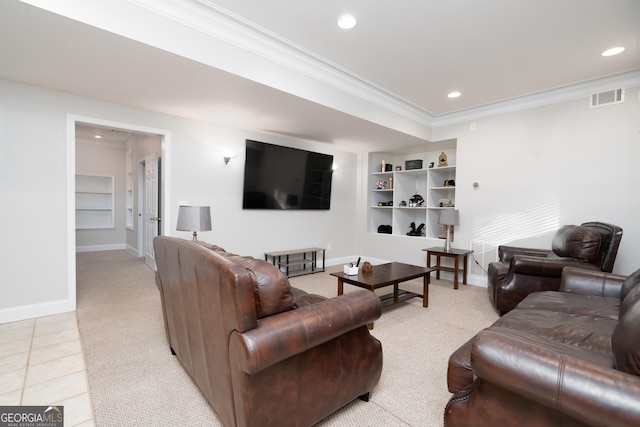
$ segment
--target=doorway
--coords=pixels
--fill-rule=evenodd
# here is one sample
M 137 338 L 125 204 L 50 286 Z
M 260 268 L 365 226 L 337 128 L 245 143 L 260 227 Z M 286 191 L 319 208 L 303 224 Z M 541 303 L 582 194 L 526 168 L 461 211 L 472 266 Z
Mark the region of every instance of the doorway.
M 155 174 L 154 184 L 150 189 L 154 194 L 145 194 L 145 199 L 152 198 L 155 202 L 155 213 L 152 217 L 157 219 L 162 217 L 161 212 L 166 212 L 163 222 L 157 221 L 152 235 L 147 233 L 141 240 L 133 227 L 141 228 L 134 217 L 128 217 L 126 221 L 128 231 L 135 236 L 136 246 L 128 245 L 125 237 L 125 246 L 137 252 L 139 257 L 140 252 L 153 254 L 152 242 L 154 234 L 167 234 L 167 225 L 169 221 L 169 209 L 164 201 L 168 200 L 164 184 L 166 180 L 167 172 L 165 167 L 159 167 L 162 159 L 166 160 L 169 144 L 170 134 L 167 130 L 146 127 L 127 123 L 109 121 L 96 118 L 73 115 L 67 115 L 67 141 L 68 163 L 67 169 L 68 247 L 68 292 L 70 305 L 75 309 L 76 305 L 76 211 L 75 183 L 76 167 L 76 130 L 80 125 L 85 133 L 87 129 L 94 128 L 103 132 L 122 133 L 127 134 L 153 137 L 157 138 L 158 143 L 154 153 L 156 161 L 152 169 Z M 135 199 L 131 196 L 131 203 L 137 206 L 137 214 L 144 213 L 144 208 L 139 204 L 140 196 Z M 120 210 L 130 209 L 129 202 L 116 203 L 115 209 Z M 132 174 L 135 173 L 136 163 L 131 163 Z M 132 175 L 131 186 L 136 186 L 136 181 Z M 150 267 L 155 268 L 155 262 L 150 262 Z M 140 194 L 139 186 L 135 189 Z

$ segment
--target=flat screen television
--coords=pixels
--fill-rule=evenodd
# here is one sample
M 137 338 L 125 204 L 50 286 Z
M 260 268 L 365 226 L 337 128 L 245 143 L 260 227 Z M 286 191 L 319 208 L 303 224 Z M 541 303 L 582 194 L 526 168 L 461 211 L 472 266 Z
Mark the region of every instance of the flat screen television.
M 243 194 L 243 209 L 273 209 L 278 210 L 303 209 L 326 210 L 330 209 L 332 177 L 333 156 L 299 149 L 270 144 L 252 140 L 246 140 L 246 149 Z

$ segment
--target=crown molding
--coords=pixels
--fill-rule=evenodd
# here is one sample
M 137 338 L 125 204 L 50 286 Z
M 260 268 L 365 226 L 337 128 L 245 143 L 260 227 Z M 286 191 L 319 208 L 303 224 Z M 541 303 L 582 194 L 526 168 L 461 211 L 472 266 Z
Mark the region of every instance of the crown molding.
M 131 3 L 226 43 L 313 79 L 425 126 L 430 126 L 435 116 L 399 97 L 321 57 L 306 49 L 283 38 L 208 0 L 167 0 L 160 2 L 156 0 L 127 0 Z
M 509 113 L 578 99 L 585 98 L 585 107 L 588 107 L 588 101 L 591 93 L 618 88 L 628 88 L 640 86 L 640 69 L 629 72 L 559 88 L 520 97 L 462 111 L 438 116 L 432 122 L 432 127 L 434 128 L 456 124 Z

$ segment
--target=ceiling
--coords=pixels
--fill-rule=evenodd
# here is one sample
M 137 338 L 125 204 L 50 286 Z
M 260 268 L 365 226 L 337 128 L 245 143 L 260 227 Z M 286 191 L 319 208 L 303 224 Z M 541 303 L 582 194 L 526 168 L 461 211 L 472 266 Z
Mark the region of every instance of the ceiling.
M 199 14 L 201 20 L 216 16 L 232 22 L 254 38 L 294 53 L 319 69 L 326 69 L 339 77 L 339 82 L 351 82 L 387 101 L 386 105 L 373 105 L 365 115 L 349 107 L 350 100 L 340 106 L 328 95 L 308 96 L 285 85 L 265 84 L 257 65 L 248 78 L 195 59 L 194 46 L 177 46 L 175 40 L 164 40 L 154 46 L 40 9 L 25 3 L 47 3 L 36 0 L 3 0 L 0 4 L 0 79 L 20 82 L 185 117 L 328 143 L 347 151 L 388 149 L 391 141 L 397 146 L 412 146 L 429 138 L 424 135 L 376 118 L 389 110 L 410 112 L 403 119 L 432 127 L 474 117 L 478 112 L 531 97 L 540 97 L 590 82 L 622 76 L 640 77 L 640 3 L 636 0 L 549 0 L 523 1 L 497 0 L 458 0 L 454 1 L 404 0 L 398 3 L 380 0 L 329 0 L 317 1 L 281 0 L 176 0 L 172 2 L 212 14 Z M 340 13 L 351 12 L 359 21 L 353 30 L 340 30 L 335 24 Z M 158 13 L 147 0 L 122 0 L 109 4 L 144 5 L 147 14 Z M 613 46 L 627 47 L 621 55 L 605 58 L 599 53 Z M 446 95 L 455 89 L 463 95 L 451 100 Z M 137 24 L 142 27 L 151 25 L 152 19 Z M 174 53 L 184 48 L 184 55 Z

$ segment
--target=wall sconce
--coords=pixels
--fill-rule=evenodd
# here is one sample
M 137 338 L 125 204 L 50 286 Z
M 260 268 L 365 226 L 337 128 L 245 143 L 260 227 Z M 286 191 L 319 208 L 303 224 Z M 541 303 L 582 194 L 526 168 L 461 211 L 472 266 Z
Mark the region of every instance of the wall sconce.
M 225 165 L 227 165 L 231 159 L 236 157 L 235 153 L 228 151 L 226 152 L 222 152 L 222 154 L 224 161 Z

